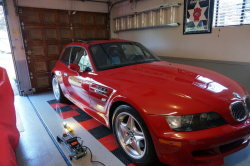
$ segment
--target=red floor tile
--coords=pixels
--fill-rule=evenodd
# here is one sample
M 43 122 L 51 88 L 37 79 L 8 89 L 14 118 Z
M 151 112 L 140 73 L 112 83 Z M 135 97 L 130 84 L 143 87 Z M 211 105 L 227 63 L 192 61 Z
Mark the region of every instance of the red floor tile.
M 132 163 L 128 165 L 126 166 L 136 166 L 136 165 Z
M 77 109 L 80 108 L 75 105 L 68 105 L 73 109 Z
M 89 130 L 97 127 L 103 125 L 101 123 L 94 119 L 89 119 L 91 120 L 85 120 L 87 121 L 80 122 L 80 126 L 81 125 L 87 130 Z
M 111 151 L 118 148 L 118 146 L 116 142 L 115 138 L 113 134 L 109 135 L 100 139 L 97 140 L 110 151 Z
M 54 103 L 56 104 L 51 104 L 51 107 L 54 109 L 66 106 L 68 106 L 68 104 L 64 103 Z
M 68 111 L 61 113 L 58 114 L 62 117 L 62 119 L 66 119 L 79 115 L 79 113 L 77 111 L 73 110 L 69 111 Z

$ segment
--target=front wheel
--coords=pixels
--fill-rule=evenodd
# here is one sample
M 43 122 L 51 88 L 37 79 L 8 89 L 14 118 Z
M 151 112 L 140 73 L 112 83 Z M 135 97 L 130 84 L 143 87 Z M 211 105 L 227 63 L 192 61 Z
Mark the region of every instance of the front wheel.
M 55 75 L 54 75 L 52 79 L 52 86 L 54 94 L 55 97 L 58 102 L 65 102 L 66 100 L 66 98 L 64 96 L 62 91 L 60 87 L 57 79 Z
M 123 151 L 126 156 L 133 162 L 140 165 L 148 165 L 153 162 L 157 158 L 156 155 L 151 136 L 147 127 L 143 119 L 139 113 L 133 108 L 127 105 L 121 105 L 115 110 L 113 122 L 112 127 L 113 125 L 113 130 L 116 140 L 117 141 L 119 146 Z

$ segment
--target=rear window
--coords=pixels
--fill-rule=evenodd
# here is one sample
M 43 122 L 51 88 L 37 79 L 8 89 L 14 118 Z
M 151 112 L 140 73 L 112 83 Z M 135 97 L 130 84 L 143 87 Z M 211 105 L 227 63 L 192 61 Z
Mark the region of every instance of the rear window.
M 69 64 L 69 60 L 71 49 L 71 47 L 69 47 L 65 49 L 61 57 L 60 61 L 66 65 L 68 66 Z

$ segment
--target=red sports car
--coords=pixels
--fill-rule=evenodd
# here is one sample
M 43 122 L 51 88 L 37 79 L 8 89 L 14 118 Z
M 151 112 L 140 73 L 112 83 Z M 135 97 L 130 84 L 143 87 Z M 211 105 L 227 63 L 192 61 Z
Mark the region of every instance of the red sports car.
M 248 93 L 239 83 L 215 72 L 200 68 L 162 61 L 156 55 L 139 43 L 122 40 L 104 40 L 106 41 L 79 42 L 73 43 L 65 47 L 52 73 L 52 82 L 55 98 L 60 102 L 68 99 L 93 117 L 113 130 L 117 142 L 127 157 L 137 164 L 148 165 L 158 158 L 161 162 L 171 165 L 221 165 L 225 156 L 245 148 L 249 144 L 250 134 L 250 105 Z

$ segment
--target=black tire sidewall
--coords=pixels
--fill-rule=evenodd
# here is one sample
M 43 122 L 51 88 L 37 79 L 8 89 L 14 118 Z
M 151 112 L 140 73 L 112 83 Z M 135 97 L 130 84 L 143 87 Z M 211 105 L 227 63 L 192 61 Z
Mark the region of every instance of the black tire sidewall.
M 133 162 L 140 165 L 147 165 L 151 163 L 155 160 L 156 160 L 156 154 L 151 136 L 146 124 L 138 111 L 137 111 L 132 107 L 128 105 L 122 105 L 118 107 L 117 107 L 114 114 L 112 123 L 112 127 L 115 138 L 120 148 L 123 152 L 125 156 L 131 160 Z M 116 119 L 119 114 L 123 112 L 126 112 L 132 115 L 140 125 L 142 129 L 145 136 L 146 147 L 146 151 L 144 155 L 141 159 L 134 159 L 127 154 L 123 149 L 118 139 L 116 131 Z

